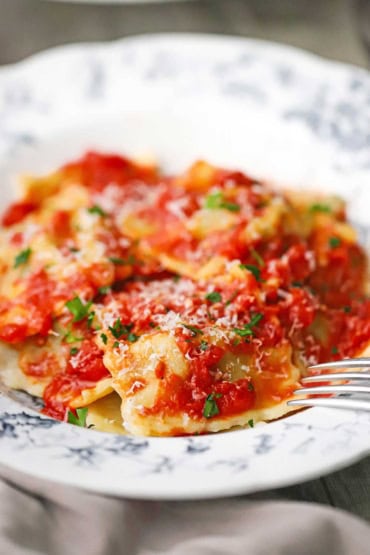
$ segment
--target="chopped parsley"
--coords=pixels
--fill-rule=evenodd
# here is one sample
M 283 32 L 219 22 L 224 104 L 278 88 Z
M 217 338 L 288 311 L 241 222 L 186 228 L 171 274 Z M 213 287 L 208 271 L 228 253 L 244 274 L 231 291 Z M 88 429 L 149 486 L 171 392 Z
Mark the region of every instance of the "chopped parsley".
M 231 304 L 235 299 L 238 296 L 239 292 L 240 291 L 235 291 L 227 301 L 226 300 L 225 306 L 227 306 Z
M 183 323 L 181 323 L 181 325 L 190 331 L 191 331 L 194 336 L 198 335 L 203 335 L 203 332 L 198 327 L 190 325 Z
M 76 347 L 72 347 L 70 350 L 70 354 L 71 356 L 75 356 L 79 351 L 80 350 Z
M 206 295 L 205 298 L 212 303 L 221 302 L 222 298 L 220 293 L 215 291 Z
M 265 265 L 264 261 L 259 253 L 253 248 L 251 248 L 250 251 L 252 256 L 256 261 L 260 267 L 264 267 Z
M 96 312 L 92 311 L 88 314 L 87 319 L 87 325 L 90 329 L 91 328 L 94 320 L 95 313 Z
M 206 197 L 204 207 L 208 209 L 219 209 L 219 208 L 228 210 L 234 212 L 240 211 L 240 207 L 238 204 L 226 201 L 222 192 L 221 191 L 212 193 Z
M 221 208 L 225 209 L 232 212 L 236 212 L 240 211 L 240 207 L 238 204 L 226 201 L 222 203 Z
M 330 237 L 329 240 L 329 244 L 330 248 L 334 249 L 335 248 L 339 247 L 341 244 L 341 239 L 337 237 Z
M 126 264 L 130 265 L 139 264 L 139 262 L 137 259 L 134 255 L 129 255 L 126 260 Z M 142 262 L 140 262 L 141 266 L 142 264 Z
M 69 250 L 70 252 L 75 253 L 79 252 L 79 249 L 76 247 L 70 247 Z
M 343 309 L 344 312 L 348 314 L 349 313 L 351 313 L 351 307 L 349 306 L 344 306 Z
M 248 421 L 248 425 L 250 428 L 254 428 L 254 421 L 255 420 L 251 419 L 249 420 Z
M 331 207 L 329 205 L 321 203 L 315 203 L 310 206 L 310 212 L 312 212 L 331 213 L 332 211 Z
M 88 212 L 92 214 L 96 214 L 102 217 L 105 217 L 107 214 L 101 207 L 97 205 L 92 205 L 94 206 L 87 208 Z
M 116 339 L 120 339 L 123 336 L 127 336 L 123 338 L 131 342 L 136 342 L 139 338 L 139 336 L 132 332 L 133 324 L 129 324 L 125 325 L 121 322 L 120 318 L 118 318 L 113 325 L 108 328 L 112 334 Z M 114 342 L 117 343 L 119 342 Z
M 131 332 L 129 333 L 128 334 L 126 339 L 130 342 L 136 342 L 139 338 L 139 336 Z
M 208 345 L 207 341 L 203 340 L 200 343 L 200 347 L 199 345 L 200 350 L 204 352 L 205 351 L 208 349 Z
M 115 341 L 113 344 L 113 348 L 118 348 L 120 344 L 119 341 Z
M 240 264 L 240 268 L 245 269 L 251 272 L 257 281 L 262 281 L 261 278 L 261 271 L 257 266 L 250 264 Z
M 253 391 L 255 390 L 254 386 L 252 382 L 248 382 L 248 391 Z
M 69 410 L 68 413 L 67 418 L 67 422 L 81 427 L 86 427 L 86 421 L 88 413 L 88 409 L 89 408 L 86 407 L 82 408 L 77 408 L 76 410 L 76 414 Z
M 109 286 L 101 286 L 103 287 L 99 287 L 98 291 L 100 295 L 105 295 L 111 292 L 111 287 Z
M 108 338 L 106 334 L 105 333 L 101 333 L 100 337 L 104 345 L 107 345 Z
M 263 317 L 263 314 L 259 313 L 255 313 L 251 318 L 249 323 L 245 324 L 243 328 L 233 328 L 233 331 L 238 335 L 242 337 L 249 336 L 253 336 L 254 334 L 254 329 L 253 329 L 260 321 Z
M 125 259 L 118 257 L 112 256 L 107 258 L 114 264 L 117 265 L 133 265 L 138 262 L 137 261 L 134 255 L 129 255 L 127 259 Z
M 333 346 L 331 350 L 331 354 L 335 355 L 338 354 L 339 351 L 337 346 Z
M 127 263 L 125 259 L 119 257 L 111 256 L 112 257 L 108 257 L 109 261 L 116 265 L 126 265 Z
M 119 317 L 114 323 L 113 326 L 109 326 L 109 329 L 113 336 L 117 339 L 118 339 L 124 335 L 129 334 L 133 326 L 133 324 L 126 325 L 122 324 L 122 323 Z
M 203 409 L 203 416 L 208 419 L 213 417 L 219 414 L 219 408 L 215 399 L 219 398 L 223 395 L 219 394 L 216 394 L 212 393 L 207 396 Z
M 14 268 L 17 268 L 22 265 L 28 262 L 30 256 L 32 251 L 31 252 L 31 248 L 28 248 L 23 250 L 15 257 L 14 264 Z
M 175 283 L 178 283 L 180 279 L 180 276 L 178 275 L 174 275 L 173 278 L 172 278 Z
M 74 317 L 72 321 L 74 322 L 78 322 L 82 320 L 88 316 L 90 307 L 93 301 L 88 301 L 85 305 L 78 296 L 77 296 L 72 299 L 66 302 L 66 306 L 71 313 Z
M 74 343 L 76 342 L 83 341 L 84 338 L 82 337 L 75 336 L 71 330 L 69 330 L 62 339 L 68 344 Z

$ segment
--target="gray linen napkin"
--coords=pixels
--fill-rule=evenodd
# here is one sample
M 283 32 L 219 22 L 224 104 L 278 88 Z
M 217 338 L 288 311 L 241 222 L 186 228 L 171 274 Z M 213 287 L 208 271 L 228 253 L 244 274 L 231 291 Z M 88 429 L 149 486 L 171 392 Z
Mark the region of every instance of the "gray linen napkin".
M 45 482 L 35 482 L 30 477 L 17 477 L 16 484 L 6 480 L 0 482 L 0 555 L 198 555 L 370 555 L 370 527 L 363 521 L 341 511 L 314 504 L 276 501 L 254 501 L 244 498 L 190 502 L 155 502 L 133 501 L 103 497 Z

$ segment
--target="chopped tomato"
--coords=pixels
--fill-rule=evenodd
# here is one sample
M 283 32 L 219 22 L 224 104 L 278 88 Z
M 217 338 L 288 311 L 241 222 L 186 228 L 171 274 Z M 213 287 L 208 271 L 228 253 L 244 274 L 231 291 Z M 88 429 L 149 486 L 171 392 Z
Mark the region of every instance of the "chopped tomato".
M 9 207 L 2 216 L 1 223 L 3 226 L 8 227 L 15 224 L 20 222 L 31 212 L 36 209 L 36 205 L 26 202 L 18 202 L 10 205 Z
M 135 179 L 149 181 L 153 180 L 156 176 L 156 170 L 151 166 L 141 166 L 128 159 L 118 155 L 112 154 L 101 154 L 94 152 L 89 152 L 77 161 L 67 165 L 63 168 L 67 175 L 74 175 L 87 187 L 96 191 L 101 191 L 108 185 L 112 183 L 124 185 L 129 181 Z

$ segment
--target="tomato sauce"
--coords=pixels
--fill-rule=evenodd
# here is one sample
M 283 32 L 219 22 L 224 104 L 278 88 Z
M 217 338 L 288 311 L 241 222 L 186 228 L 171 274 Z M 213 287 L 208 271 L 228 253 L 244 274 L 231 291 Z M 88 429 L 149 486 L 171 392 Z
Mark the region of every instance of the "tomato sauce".
M 31 336 L 38 334 L 41 336 L 47 335 L 52 326 L 51 303 L 52 292 L 55 288 L 55 283 L 49 279 L 44 269 L 32 275 L 26 280 L 25 289 L 16 300 L 12 301 L 6 300 L 0 301 L 0 339 L 8 343 L 15 343 L 20 342 Z M 14 315 L 13 321 L 9 321 L 13 313 Z
M 260 233 L 250 231 L 250 225 L 268 214 L 271 202 L 280 195 L 243 174 L 200 165 L 203 173 L 197 176 L 195 166 L 182 178 L 162 177 L 154 166 L 142 165 L 118 155 L 89 152 L 80 159 L 63 167 L 59 172 L 62 182 L 78 182 L 88 190 L 89 202 L 88 211 L 95 207 L 96 220 L 89 220 L 92 232 L 90 244 L 101 249 L 101 257 L 94 255 L 86 259 L 79 235 L 87 232 L 76 225 L 73 211 L 60 209 L 51 214 L 44 231 L 62 255 L 66 268 L 73 262 L 73 271 L 65 272 L 62 264 L 57 278 L 48 268 L 25 261 L 19 270 L 20 294 L 14 299 L 0 298 L 0 340 L 21 347 L 24 341 L 43 342 L 53 333 L 64 333 L 62 344 L 63 365 L 50 354 L 21 364 L 23 372 L 35 378 L 51 379 L 44 393 L 45 413 L 64 420 L 69 406 L 83 392 L 110 375 L 103 363 L 103 354 L 95 343 L 97 332 L 87 314 L 76 324 L 65 308 L 66 302 L 78 296 L 85 303 L 96 301 L 108 308 L 111 302 L 118 307 L 121 324 L 130 330 L 133 342 L 148 333 L 167 331 L 173 335 L 188 364 L 189 372 L 186 379 L 169 373 L 163 361 L 158 363 L 155 374 L 159 382 L 159 395 L 153 407 L 144 409 L 145 414 L 174 414 L 183 412 L 196 419 L 204 418 L 207 398 L 218 415 L 228 417 L 250 409 L 271 406 L 290 396 L 296 385 L 289 382 L 292 358 L 303 366 L 338 358 L 354 356 L 370 342 L 370 300 L 365 298 L 366 256 L 359 246 L 336 235 L 333 221 L 324 229 L 315 229 L 304 237 L 285 230 L 281 220 Z M 164 254 L 181 262 L 190 262 L 195 273 L 217 256 L 233 262 L 244 272 L 238 279 L 221 281 L 219 276 L 199 282 L 172 275 L 162 258 Z M 229 210 L 227 228 L 214 226 L 208 233 L 194 232 L 194 220 L 213 208 Z M 31 213 L 37 215 L 38 207 L 30 202 L 16 202 L 2 215 L 2 225 L 7 228 L 19 224 Z M 27 234 L 16 229 L 10 235 L 9 243 L 20 249 L 28 247 Z M 129 212 L 141 234 L 130 237 L 125 216 L 126 205 L 134 207 Z M 246 365 L 244 374 L 227 362 L 228 356 Z M 69 354 L 68 333 L 75 335 L 74 354 Z M 289 360 L 275 358 L 274 351 L 287 355 Z M 136 379 L 136 388 L 145 387 Z M 128 340 L 126 335 L 118 341 Z
M 62 245 L 67 239 L 71 237 L 72 232 L 70 218 L 71 217 L 70 212 L 63 210 L 58 210 L 52 215 L 51 220 L 49 227 L 49 231 L 50 235 L 58 245 Z
M 45 414 L 60 419 L 64 419 L 68 408 L 73 400 L 80 396 L 82 390 L 93 388 L 101 380 L 111 376 L 103 364 L 103 354 L 98 348 L 92 339 L 85 339 L 81 344 L 77 354 L 69 358 L 66 368 L 63 372 L 56 374 L 46 388 L 43 396 L 45 405 L 43 411 Z
M 216 399 L 220 416 L 230 416 L 249 409 L 253 406 L 255 396 L 250 379 L 244 379 L 233 382 L 216 382 L 212 376 L 212 370 L 215 369 L 223 354 L 223 350 L 215 346 L 211 346 L 208 350 L 202 353 L 190 363 L 190 378 L 184 381 L 175 374 L 170 374 L 167 378 L 162 365 L 161 371 L 163 375 L 160 382 L 158 400 L 150 409 L 144 409 L 144 413 L 149 415 L 160 414 L 169 415 L 184 412 L 193 418 L 202 418 L 206 398 L 211 394 Z
M 44 350 L 40 350 L 39 356 L 34 357 L 27 356 L 27 351 L 23 356 L 23 352 L 20 356 L 19 361 L 20 366 L 25 374 L 32 377 L 46 379 L 63 370 L 61 366 L 60 362 L 55 354 L 51 352 L 49 353 Z
M 133 180 L 153 181 L 157 176 L 156 168 L 149 166 L 144 166 L 136 164 L 127 158 L 113 154 L 100 154 L 96 152 L 88 152 L 79 161 L 65 165 L 63 169 L 64 173 L 71 179 L 77 180 L 90 189 L 96 191 L 102 191 L 108 184 L 115 183 L 119 185 L 124 185 Z
M 31 203 L 27 202 L 18 202 L 10 205 L 9 207 L 2 216 L 1 220 L 1 224 L 5 227 L 9 227 L 16 224 L 20 222 L 29 214 L 37 208 L 37 206 Z

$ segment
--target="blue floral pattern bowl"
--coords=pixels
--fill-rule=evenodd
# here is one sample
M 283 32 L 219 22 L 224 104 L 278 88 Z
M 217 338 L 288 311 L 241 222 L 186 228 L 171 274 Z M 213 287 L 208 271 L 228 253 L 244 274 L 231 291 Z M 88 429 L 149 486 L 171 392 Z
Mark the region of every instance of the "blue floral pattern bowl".
M 202 157 L 220 165 L 235 166 L 278 184 L 337 192 L 347 199 L 351 218 L 359 230 L 361 240 L 369 247 L 370 208 L 370 76 L 363 70 L 322 60 L 291 48 L 252 40 L 180 34 L 138 37 L 108 44 L 90 44 L 57 48 L 0 70 L 0 169 L 3 204 L 11 199 L 12 183 L 18 173 L 46 171 L 92 147 L 142 155 L 152 154 L 168 170 L 180 170 L 194 159 Z M 57 422 L 39 414 L 40 403 L 25 394 L 5 391 L 0 396 L 0 465 L 11 470 L 105 494 L 146 499 L 186 499 L 234 495 L 291 484 L 333 471 L 369 454 L 370 413 L 320 409 L 310 409 L 269 424 L 207 436 L 170 438 L 146 438 L 110 435 Z

